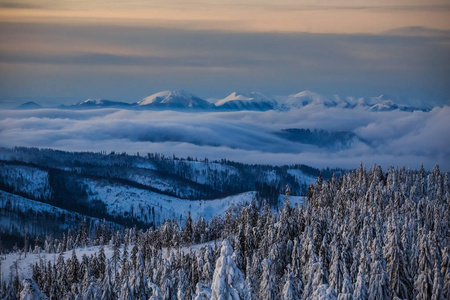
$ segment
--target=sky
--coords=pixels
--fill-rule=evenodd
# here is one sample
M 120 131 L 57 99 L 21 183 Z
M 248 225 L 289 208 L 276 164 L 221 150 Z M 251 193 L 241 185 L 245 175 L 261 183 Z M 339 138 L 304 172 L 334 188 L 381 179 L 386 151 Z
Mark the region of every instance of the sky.
M 0 0 L 0 107 L 16 105 L 28 100 L 35 100 L 43 104 L 58 103 L 71 103 L 89 98 L 98 98 L 134 102 L 158 91 L 169 89 L 184 89 L 204 98 L 222 98 L 234 91 L 259 91 L 274 95 L 292 94 L 305 90 L 348 96 L 371 96 L 390 94 L 410 98 L 428 105 L 448 105 L 450 100 L 450 3 L 446 0 L 402 0 L 394 1 L 329 0 L 241 1 L 197 0 L 134 1 L 112 0 L 85 1 L 63 0 Z

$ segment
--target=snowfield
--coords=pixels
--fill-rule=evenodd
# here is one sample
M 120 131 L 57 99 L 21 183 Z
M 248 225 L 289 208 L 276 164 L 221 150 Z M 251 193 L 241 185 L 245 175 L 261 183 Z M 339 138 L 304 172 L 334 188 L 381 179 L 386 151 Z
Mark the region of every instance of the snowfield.
M 203 217 L 207 221 L 218 215 L 223 215 L 229 207 L 249 204 L 256 198 L 256 192 L 252 191 L 214 200 L 187 200 L 161 194 L 146 190 L 121 185 L 121 186 L 110 184 L 104 181 L 92 181 L 86 181 L 90 190 L 90 200 L 101 199 L 106 205 L 108 213 L 114 216 L 127 216 L 131 215 L 144 222 L 154 221 L 155 225 L 158 226 L 168 219 L 176 219 L 183 224 L 190 211 L 193 220 Z M 296 196 L 290 196 L 291 205 L 303 203 L 304 197 Z M 280 197 L 280 206 L 283 202 L 282 194 Z
M 19 191 L 26 194 L 30 195 L 34 195 L 36 198 L 47 199 L 51 196 L 51 190 L 49 186 L 48 177 L 48 173 L 45 171 L 36 168 L 24 166 L 19 166 L 4 164 L 0 163 L 0 182 L 11 187 L 15 192 Z

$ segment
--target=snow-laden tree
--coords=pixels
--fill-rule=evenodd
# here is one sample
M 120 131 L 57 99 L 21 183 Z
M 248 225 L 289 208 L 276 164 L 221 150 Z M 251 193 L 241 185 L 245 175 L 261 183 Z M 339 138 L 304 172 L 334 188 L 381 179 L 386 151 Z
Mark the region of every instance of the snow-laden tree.
M 125 277 L 122 283 L 120 291 L 120 299 L 125 300 L 132 300 L 134 299 L 133 294 L 130 287 L 129 282 L 127 277 Z
M 97 300 L 101 298 L 102 294 L 95 279 L 91 277 L 89 285 L 85 290 L 83 293 L 83 300 Z
M 194 293 L 193 298 L 195 300 L 210 300 L 211 298 L 211 289 L 206 285 L 200 282 L 196 285 L 195 295 Z
M 444 299 L 450 299 L 450 248 L 448 247 L 447 247 L 443 249 L 443 258 L 441 264 L 441 274 L 443 277 L 443 293 L 444 297 L 447 297 Z
M 428 299 L 431 297 L 433 284 L 432 279 L 432 257 L 430 252 L 429 241 L 426 234 L 421 231 L 421 238 L 418 245 L 419 251 L 419 260 L 418 267 L 419 265 L 418 275 L 414 283 L 415 297 L 417 299 Z
M 292 272 L 289 272 L 287 276 L 286 277 L 286 281 L 283 287 L 281 295 L 281 299 L 286 300 L 300 300 L 301 298 L 301 290 L 299 290 L 300 286 L 299 280 L 296 278 Z
M 377 259 L 375 254 L 373 254 L 373 262 L 371 265 L 371 271 L 370 282 L 368 292 L 368 300 L 380 300 L 389 299 L 389 279 L 384 269 L 381 260 Z
M 162 300 L 163 298 L 162 293 L 159 287 L 155 284 L 149 281 L 148 284 L 148 289 L 151 296 L 150 296 L 149 300 Z
M 46 300 L 48 299 L 46 295 L 44 295 L 35 282 L 31 279 L 24 279 L 22 283 L 23 287 L 22 291 L 20 293 L 20 300 Z
M 185 272 L 184 269 L 180 269 L 178 273 L 177 295 L 177 300 L 181 300 L 190 299 L 190 294 L 189 283 Z
M 353 298 L 353 286 L 351 282 L 350 276 L 346 268 L 344 270 L 344 279 L 343 281 L 341 293 L 338 294 L 338 300 L 352 300 Z
M 331 263 L 329 275 L 329 282 L 332 287 L 337 291 L 341 291 L 344 278 L 344 274 L 346 271 L 346 267 L 344 262 L 342 259 L 342 254 L 339 246 L 336 240 L 333 240 L 331 244 Z
M 366 300 L 367 298 L 367 287 L 365 283 L 366 281 L 364 270 L 363 266 L 361 265 L 360 264 L 358 273 L 353 296 L 354 296 L 354 299 Z
M 144 262 L 142 257 L 141 252 L 137 252 L 134 266 L 131 277 L 130 283 L 130 287 L 132 292 L 135 299 L 143 299 L 147 298 L 148 294 L 147 285 L 147 278 L 144 271 Z
M 112 300 L 116 298 L 112 279 L 112 273 L 111 266 L 109 261 L 107 261 L 107 265 L 105 271 L 105 273 L 103 277 L 103 281 L 101 283 L 101 287 L 102 293 L 101 300 Z
M 431 300 L 444 300 L 443 287 L 442 278 L 441 274 L 440 269 L 437 264 L 435 265 L 434 278 L 432 292 Z
M 75 250 L 74 251 L 73 249 L 71 258 L 67 263 L 67 276 L 70 284 L 77 283 L 79 282 L 80 272 L 80 266 Z
M 213 277 L 214 272 L 214 268 L 213 264 L 214 264 L 213 256 L 211 247 L 208 245 L 205 252 L 203 259 L 204 264 L 203 265 L 202 270 L 201 281 L 207 284 L 210 284 Z
M 273 271 L 272 263 L 269 259 L 265 259 L 262 263 L 262 267 L 263 269 L 260 281 L 259 298 L 258 296 L 259 299 L 270 300 L 276 299 L 277 295 L 276 285 L 275 278 L 276 280 L 275 275 Z
M 211 300 L 228 300 L 249 299 L 247 285 L 241 271 L 237 267 L 232 258 L 233 250 L 227 239 L 223 239 L 222 246 L 220 252 L 221 256 L 217 260 L 211 287 Z
M 307 288 L 309 292 L 306 292 L 306 287 L 303 297 L 304 300 L 337 300 L 335 290 L 329 285 L 327 281 L 327 277 L 321 261 L 314 263 L 311 268 L 311 278 L 312 278 L 311 282 L 310 287 Z

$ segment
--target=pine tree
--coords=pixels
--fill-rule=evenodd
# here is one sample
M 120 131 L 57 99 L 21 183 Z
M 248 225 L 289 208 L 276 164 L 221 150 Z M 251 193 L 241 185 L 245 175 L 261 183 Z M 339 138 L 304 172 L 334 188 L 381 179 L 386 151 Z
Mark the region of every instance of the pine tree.
M 344 279 L 343 281 L 341 293 L 339 293 L 338 298 L 338 300 L 352 300 L 353 298 L 353 286 L 351 282 L 350 276 L 347 270 L 348 269 L 344 269 Z
M 217 260 L 211 287 L 211 300 L 226 299 L 232 298 L 233 299 L 248 299 L 248 291 L 247 286 L 242 274 L 241 270 L 238 269 L 232 258 L 233 251 L 227 239 L 222 241 L 222 246 L 220 251 L 221 255 Z
M 79 264 L 75 250 L 74 251 L 73 249 L 71 258 L 72 259 L 68 260 L 67 267 L 67 277 L 70 284 L 78 283 L 79 281 L 80 273 L 79 275 L 80 269 L 80 264 Z
M 201 279 L 204 283 L 209 284 L 211 283 L 213 277 L 214 271 L 214 269 L 213 262 L 214 264 L 212 250 L 210 246 L 208 245 L 205 252 L 203 260 L 204 260 L 204 264 L 202 270 L 202 274 Z
M 434 280 L 433 284 L 431 300 L 444 300 L 443 287 L 442 277 L 439 266 L 436 263 L 434 273 Z
M 25 279 L 22 284 L 23 285 L 23 289 L 20 293 L 20 300 L 46 300 L 47 298 L 42 292 L 39 288 L 37 284 L 31 279 Z
M 336 300 L 336 293 L 334 289 L 327 283 L 327 278 L 325 270 L 324 271 L 322 263 L 319 259 L 319 262 L 314 263 L 311 268 L 311 276 L 312 280 L 308 283 L 309 287 L 305 288 L 305 292 L 302 299 L 311 300 L 317 300 L 315 299 L 324 300 Z
M 385 247 L 384 252 L 384 256 L 387 263 L 386 268 L 388 273 L 391 293 L 390 295 L 393 299 L 395 297 L 405 299 L 409 298 L 409 292 L 411 289 L 405 263 L 404 258 L 402 247 L 400 243 L 395 224 L 393 224 L 393 220 L 398 219 L 394 216 L 389 220 L 388 229 L 388 241 Z
M 373 254 L 373 262 L 371 266 L 371 270 L 370 282 L 368 292 L 368 300 L 380 300 L 389 299 L 389 286 L 388 277 L 384 269 L 381 261 L 376 258 L 375 254 Z
M 330 269 L 329 278 L 330 286 L 332 286 L 335 290 L 336 291 L 341 291 L 342 289 L 343 282 L 344 278 L 344 273 L 346 272 L 346 268 L 343 260 L 342 260 L 340 248 L 336 240 L 332 240 L 334 241 L 331 244 L 331 250 L 332 256 Z
M 297 278 L 295 278 L 294 274 L 291 272 L 289 272 L 282 290 L 281 299 L 286 300 L 300 300 L 301 291 L 298 290 L 300 284 Z
M 177 300 L 183 300 L 190 299 L 190 295 L 189 283 L 185 273 L 184 269 L 180 269 L 178 273 L 177 295 Z
M 260 286 L 259 295 L 259 299 L 270 300 L 276 299 L 277 295 L 275 278 L 273 270 L 271 261 L 269 259 L 265 259 L 262 263 L 263 273 L 262 271 Z
M 447 247 L 442 250 L 443 254 L 443 258 L 441 264 L 441 274 L 443 277 L 443 294 L 445 299 L 450 299 L 450 248 L 448 247 Z
M 107 261 L 107 265 L 105 269 L 105 273 L 103 277 L 103 281 L 101 283 L 101 287 L 102 293 L 101 300 L 112 300 L 116 298 L 115 295 L 113 283 L 112 278 L 112 272 L 111 267 L 109 261 Z
M 194 230 L 193 229 L 192 222 L 191 213 L 192 212 L 188 211 L 188 216 L 186 220 L 185 227 L 182 235 L 183 241 L 184 244 L 189 246 L 191 244 Z
M 431 263 L 432 259 L 430 251 L 429 242 L 427 238 L 427 235 L 422 232 L 420 242 L 418 246 L 419 248 L 419 266 L 418 275 L 414 283 L 415 297 L 417 299 L 429 299 L 432 294 L 432 288 L 433 286 L 431 270 Z
M 365 283 L 366 281 L 365 276 L 364 269 L 362 265 L 360 265 L 356 283 L 355 284 L 354 295 L 354 299 L 366 300 L 368 296 L 368 294 L 367 287 Z

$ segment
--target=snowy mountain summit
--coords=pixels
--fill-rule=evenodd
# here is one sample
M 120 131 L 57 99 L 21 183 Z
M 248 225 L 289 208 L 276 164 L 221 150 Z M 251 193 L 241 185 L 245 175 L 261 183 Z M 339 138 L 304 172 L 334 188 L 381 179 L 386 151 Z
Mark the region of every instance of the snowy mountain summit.
M 326 107 L 330 107 L 343 106 L 341 102 L 336 97 L 332 98 L 321 95 L 317 93 L 306 90 L 296 94 L 290 95 L 285 99 L 280 102 L 280 108 L 283 110 L 288 110 L 292 108 L 301 108 L 310 105 L 318 105 Z
M 218 100 L 215 104 L 217 108 L 229 110 L 259 110 L 261 111 L 274 109 L 278 104 L 271 98 L 262 93 L 258 92 L 242 93 L 234 92 L 230 94 L 230 95 L 223 99 Z
M 138 106 L 147 106 L 165 108 L 192 108 L 205 109 L 213 107 L 209 102 L 183 90 L 172 90 L 174 91 L 166 90 L 146 97 L 137 103 Z
M 131 106 L 131 104 L 123 102 L 109 100 L 103 99 L 87 99 L 85 100 L 77 103 L 73 105 L 65 106 L 61 106 L 61 108 L 78 109 L 86 109 L 105 108 L 127 108 Z

